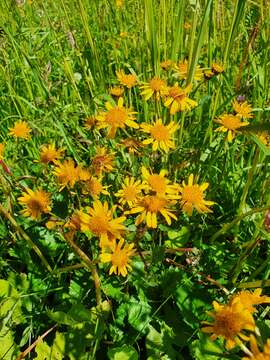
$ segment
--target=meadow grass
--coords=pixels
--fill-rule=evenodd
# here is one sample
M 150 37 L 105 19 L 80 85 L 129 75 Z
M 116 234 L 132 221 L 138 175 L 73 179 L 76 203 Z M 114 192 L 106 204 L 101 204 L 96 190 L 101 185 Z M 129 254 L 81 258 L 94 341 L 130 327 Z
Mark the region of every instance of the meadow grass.
M 256 352 L 247 339 L 234 343 L 241 332 L 256 335 L 256 342 L 261 350 L 269 337 L 268 301 L 269 285 L 269 160 L 270 8 L 267 0 L 122 0 L 46 0 L 1 0 L 0 5 L 0 84 L 1 88 L 0 169 L 0 263 L 1 267 L 0 290 L 0 359 L 111 359 L 183 360 L 246 359 Z M 142 143 L 153 135 L 151 127 L 158 118 L 167 126 L 177 124 L 171 135 L 174 146 L 165 147 Z M 159 94 L 145 101 L 142 87 L 155 77 L 167 82 Z M 139 183 L 138 197 L 129 205 L 120 193 L 128 177 Z M 48 143 L 63 151 L 50 162 L 42 160 L 42 150 Z M 221 120 L 225 113 L 236 121 L 250 124 L 232 130 L 233 138 L 230 142 L 229 129 Z M 213 312 L 214 332 L 219 338 L 215 340 L 201 330 L 203 321 L 209 321 L 208 310 Z M 148 179 L 152 173 L 169 180 L 163 192 L 155 189 Z M 32 132 L 25 138 L 12 130 L 19 120 L 24 121 Z M 124 86 L 117 72 L 121 71 L 134 76 L 135 86 Z M 239 105 L 249 102 L 251 116 L 242 116 L 233 105 L 237 99 Z M 183 100 L 184 107 L 173 112 L 170 92 L 176 83 L 180 92 L 172 100 L 177 105 Z M 109 133 L 115 128 L 110 124 L 121 120 L 122 112 L 127 119 L 117 127 L 115 137 Z M 93 194 L 92 179 L 103 185 L 102 193 Z M 111 88 L 121 86 L 123 90 L 121 97 L 112 95 Z M 242 290 L 253 290 L 245 294 L 249 308 L 238 293 Z M 152 209 L 163 201 L 165 214 Z M 117 117 L 107 118 L 111 108 L 117 108 Z M 186 73 L 179 79 L 179 71 L 187 61 Z M 147 208 L 151 215 L 137 217 L 138 213 Z M 103 168 L 110 163 L 109 154 L 115 159 L 111 169 Z M 224 306 L 212 310 L 213 300 Z M 187 97 L 197 104 L 187 107 Z M 34 195 L 26 192 L 30 190 L 46 192 Z M 262 287 L 264 296 L 253 291 Z M 60 168 L 69 160 L 66 170 Z M 193 201 L 193 212 L 187 205 Z M 189 186 L 190 194 L 183 195 Z M 254 305 L 260 305 L 256 314 Z M 223 325 L 217 322 L 223 316 Z M 223 125 L 223 131 L 215 131 Z

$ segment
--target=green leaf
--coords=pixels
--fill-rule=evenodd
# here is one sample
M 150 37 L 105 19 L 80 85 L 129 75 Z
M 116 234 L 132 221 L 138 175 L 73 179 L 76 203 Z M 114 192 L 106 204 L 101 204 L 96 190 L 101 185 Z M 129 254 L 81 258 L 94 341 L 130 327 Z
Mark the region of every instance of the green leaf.
M 10 329 L 4 326 L 1 330 L 0 333 L 0 359 L 9 360 L 11 360 L 18 356 L 19 349 L 13 338 L 13 334 Z
M 144 302 L 140 301 L 142 302 L 133 302 L 129 304 L 128 311 L 128 320 L 131 326 L 132 326 L 137 330 L 140 332 L 144 333 L 148 328 L 148 324 L 149 324 L 151 319 L 150 316 L 151 312 L 151 308 L 148 304 L 148 303 Z
M 224 352 L 224 348 L 216 341 L 215 342 L 210 340 L 208 336 L 206 334 L 200 333 L 199 338 L 199 340 L 196 340 L 192 342 L 191 346 L 191 350 L 196 360 L 215 360 L 222 359 L 224 358 L 220 355 Z
M 48 311 L 47 314 L 51 319 L 59 324 L 67 325 L 71 326 L 76 324 L 78 322 L 74 320 L 72 316 L 61 311 L 54 312 Z
M 123 346 L 111 349 L 108 350 L 108 356 L 110 360 L 138 360 L 138 355 L 136 351 L 132 346 L 124 345 Z
M 10 316 L 13 322 L 17 324 L 21 323 L 24 319 L 21 311 L 21 301 L 19 295 L 19 294 L 16 289 L 13 288 L 8 281 L 1 279 L 0 282 L 0 319 L 4 319 L 5 317 Z

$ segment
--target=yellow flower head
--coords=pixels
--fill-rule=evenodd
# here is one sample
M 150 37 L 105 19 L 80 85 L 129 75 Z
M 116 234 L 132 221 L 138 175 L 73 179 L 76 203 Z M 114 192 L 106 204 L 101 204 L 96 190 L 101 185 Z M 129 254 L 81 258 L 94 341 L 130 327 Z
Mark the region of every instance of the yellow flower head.
M 188 22 L 186 21 L 184 24 L 184 29 L 188 30 L 189 29 L 193 26 Z
M 30 189 L 26 189 L 26 192 L 23 192 L 21 197 L 18 198 L 18 200 L 21 205 L 25 206 L 25 209 L 21 211 L 22 214 L 27 217 L 31 217 L 33 219 L 39 219 L 42 213 L 48 213 L 52 210 L 50 205 L 51 203 L 49 194 L 42 190 L 38 190 L 34 191 Z
M 237 116 L 229 114 L 223 114 L 215 121 L 223 126 L 218 127 L 215 131 L 228 132 L 227 138 L 228 142 L 231 142 L 235 136 L 235 135 L 240 128 L 248 125 L 250 124 L 247 122 L 241 122 L 241 120 L 239 116 Z
M 144 166 L 141 168 L 143 179 L 145 180 L 144 182 L 146 190 L 155 193 L 156 195 L 163 196 L 167 195 L 166 196 L 167 199 L 179 199 L 179 192 L 180 188 L 179 185 L 175 184 L 170 184 L 170 180 L 165 177 L 167 173 L 167 171 L 163 169 L 161 170 L 159 174 L 154 173 L 150 173 Z
M 45 164 L 47 164 L 51 162 L 56 163 L 61 157 L 64 150 L 62 149 L 56 149 L 54 144 L 51 144 L 47 145 L 43 145 L 41 149 L 40 157 L 40 161 Z
M 90 130 L 91 130 L 96 126 L 97 122 L 96 116 L 92 115 L 92 116 L 87 117 L 84 122 L 84 125 L 85 129 Z
M 90 179 L 86 181 L 84 187 L 84 191 L 85 193 L 89 193 L 94 199 L 98 198 L 101 194 L 108 195 L 109 195 L 109 192 L 107 190 L 108 186 L 103 186 L 101 181 L 102 180 L 95 177 L 91 177 Z
M 160 63 L 160 65 L 163 70 L 167 70 L 172 67 L 173 63 L 173 61 L 171 60 L 164 60 L 164 61 Z
M 121 140 L 121 144 L 126 148 L 127 148 L 129 153 L 132 154 L 136 153 L 138 154 L 140 153 L 140 149 L 144 147 L 143 143 L 138 140 L 134 138 L 129 138 Z
M 164 105 L 170 109 L 170 114 L 173 115 L 180 111 L 189 111 L 191 110 L 198 105 L 196 101 L 189 98 L 188 95 L 191 90 L 191 86 L 189 86 L 183 89 L 178 86 L 179 85 L 174 85 L 168 89 L 165 100 Z
M 149 228 L 157 228 L 157 215 L 160 214 L 164 217 L 168 225 L 171 225 L 171 218 L 176 220 L 177 218 L 168 208 L 174 203 L 170 200 L 165 198 L 158 195 L 147 195 L 139 201 L 137 205 L 129 211 L 126 212 L 126 214 L 130 214 L 141 213 L 136 219 L 135 224 L 138 225 L 144 221 L 145 221 Z
M 235 112 L 237 116 L 248 119 L 253 118 L 252 109 L 251 105 L 246 101 L 244 102 L 239 102 L 235 100 L 232 105 Z
M 100 124 L 98 128 L 109 128 L 108 134 L 109 138 L 114 138 L 118 128 L 125 128 L 127 125 L 138 130 L 139 126 L 134 120 L 135 119 L 134 114 L 137 114 L 131 111 L 123 106 L 123 98 L 119 98 L 117 106 L 114 106 L 109 102 L 106 103 L 107 112 L 102 113 L 96 116 L 96 117 Z
M 100 257 L 101 262 L 104 263 L 111 262 L 112 265 L 109 272 L 110 276 L 112 274 L 121 275 L 125 277 L 131 268 L 130 263 L 131 259 L 130 258 L 135 255 L 134 244 L 128 244 L 124 245 L 124 240 L 120 239 L 118 243 L 114 239 L 112 244 L 108 250 L 103 248 Z M 110 252 L 107 251 L 110 249 Z
M 204 191 L 208 188 L 209 184 L 208 183 L 204 183 L 200 185 L 194 183 L 194 176 L 195 175 L 191 174 L 188 179 L 188 185 L 183 180 L 182 187 L 180 187 L 181 200 L 181 204 L 182 208 L 187 214 L 191 216 L 193 212 L 194 208 L 200 213 L 208 213 L 213 211 L 207 207 L 216 204 L 212 201 L 207 201 L 203 198 L 205 197 Z
M 150 138 L 147 139 L 143 141 L 144 146 L 145 145 L 152 144 L 152 149 L 153 151 L 157 151 L 159 149 L 164 151 L 168 153 L 170 149 L 174 149 L 176 147 L 172 138 L 174 134 L 178 128 L 178 126 L 175 122 L 171 121 L 167 126 L 163 124 L 161 119 L 159 119 L 155 122 L 151 124 L 143 123 L 142 122 L 141 127 L 142 131 L 150 134 Z
M 98 147 L 96 151 L 96 155 L 92 158 L 91 166 L 95 174 L 99 176 L 104 172 L 105 173 L 110 172 L 113 170 L 114 166 L 114 153 L 108 153 L 106 148 L 102 147 Z
M 124 91 L 124 89 L 123 88 L 118 86 L 113 86 L 115 87 L 111 87 L 110 90 L 110 94 L 114 96 L 119 97 L 123 95 Z
M 91 232 L 100 239 L 100 246 L 103 247 L 109 246 L 112 240 L 116 238 L 121 238 L 122 234 L 125 229 L 123 222 L 127 219 L 123 216 L 118 218 L 113 219 L 114 208 L 109 209 L 107 201 L 102 204 L 100 200 L 95 200 L 92 208 L 87 208 L 87 213 L 80 213 L 81 223 L 81 231 L 89 231 Z
M 53 173 L 57 178 L 58 181 L 61 186 L 61 190 L 65 187 L 69 185 L 72 189 L 73 188 L 76 182 L 80 180 L 79 175 L 79 168 L 75 165 L 74 161 L 69 159 L 70 160 L 65 160 L 63 163 L 57 162 L 57 165 L 54 170 Z
M 258 347 L 257 342 L 254 336 L 255 335 L 250 335 L 250 344 L 252 356 L 250 357 L 243 357 L 242 360 L 270 360 L 270 340 L 269 338 L 264 346 L 264 348 L 263 352 L 260 351 Z
M 14 127 L 9 129 L 9 134 L 16 138 L 29 139 L 30 139 L 31 135 L 30 134 L 31 130 L 28 125 L 27 122 L 20 120 L 15 123 Z
M 124 3 L 124 0 L 116 0 L 116 6 L 119 8 L 123 7 Z
M 259 133 L 258 136 L 259 140 L 267 147 L 270 148 L 270 135 L 268 131 L 263 131 Z
M 141 94 L 147 102 L 152 96 L 154 96 L 156 100 L 160 100 L 160 97 L 164 95 L 167 87 L 165 81 L 158 77 L 154 77 L 146 84 L 141 86 L 140 89 L 142 90 Z
M 136 180 L 132 177 L 126 177 L 124 180 L 122 187 L 114 196 L 119 197 L 119 203 L 123 204 L 123 205 L 127 204 L 130 207 L 134 206 L 137 203 L 141 197 L 142 193 L 140 192 L 144 189 L 144 185 L 139 180 L 135 181 Z
M 1 143 L 0 144 L 0 160 L 3 159 L 4 155 L 5 144 Z
M 135 75 L 131 74 L 125 74 L 123 70 L 118 70 L 120 71 L 116 71 L 117 78 L 121 85 L 122 85 L 130 89 L 130 88 L 134 87 L 137 83 L 137 79 Z
M 175 75 L 178 79 L 182 80 L 186 80 L 188 76 L 188 67 L 189 65 L 187 60 L 184 60 L 184 61 L 174 65 Z M 197 81 L 201 80 L 203 76 L 203 72 L 199 65 L 197 65 L 195 71 L 194 76 L 194 80 Z
M 216 75 L 220 74 L 224 72 L 224 68 L 223 66 L 216 63 L 213 63 L 211 68 L 212 72 Z
M 253 313 L 257 310 L 253 307 L 260 304 L 269 303 L 270 303 L 270 297 L 266 296 L 261 296 L 262 290 L 262 289 L 258 288 L 260 289 L 256 289 L 253 293 L 249 291 L 242 291 L 235 295 L 231 298 L 230 303 L 237 299 L 242 303 L 243 307 L 249 311 L 251 313 Z
M 213 302 L 214 312 L 210 312 L 209 316 L 213 317 L 214 323 L 204 322 L 207 326 L 202 328 L 203 332 L 212 334 L 210 338 L 214 341 L 217 337 L 221 337 L 226 340 L 226 348 L 229 350 L 233 348 L 243 340 L 247 341 L 250 338 L 241 332 L 244 330 L 255 331 L 255 322 L 251 314 L 248 310 L 244 308 L 242 304 L 239 300 L 236 299 L 227 305 L 221 305 L 215 301 Z

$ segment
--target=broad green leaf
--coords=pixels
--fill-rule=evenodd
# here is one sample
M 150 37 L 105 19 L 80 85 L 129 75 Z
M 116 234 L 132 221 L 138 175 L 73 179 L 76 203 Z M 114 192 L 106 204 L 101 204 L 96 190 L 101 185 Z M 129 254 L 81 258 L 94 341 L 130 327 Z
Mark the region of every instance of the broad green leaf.
M 17 345 L 14 341 L 13 334 L 10 329 L 4 326 L 1 330 L 0 333 L 0 359 L 9 360 L 17 359 L 16 358 L 17 356 L 19 351 L 19 347 Z
M 8 316 L 11 316 L 12 321 L 17 324 L 18 324 L 23 321 L 23 316 L 21 310 L 21 301 L 19 295 L 19 294 L 16 289 L 13 288 L 8 281 L 1 279 L 0 282 L 0 318 L 3 319 Z
M 111 349 L 109 349 L 108 354 L 109 359 L 112 360 L 138 360 L 138 355 L 136 351 L 132 346 L 124 345 L 123 346 Z

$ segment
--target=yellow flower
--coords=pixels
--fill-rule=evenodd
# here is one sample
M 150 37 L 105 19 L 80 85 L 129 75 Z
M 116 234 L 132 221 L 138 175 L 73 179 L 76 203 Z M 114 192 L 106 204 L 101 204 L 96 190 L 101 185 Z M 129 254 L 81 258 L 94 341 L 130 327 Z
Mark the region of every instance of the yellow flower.
M 174 65 L 174 69 L 176 72 L 175 74 L 178 79 L 182 80 L 186 80 L 188 76 L 188 67 L 189 65 L 187 60 L 184 60 L 184 61 Z M 199 65 L 197 65 L 195 71 L 194 76 L 194 80 L 197 81 L 201 80 L 203 76 L 203 72 Z
M 100 255 L 100 259 L 102 263 L 104 263 L 111 262 L 112 264 L 111 269 L 110 267 L 109 275 L 113 274 L 119 275 L 126 276 L 128 272 L 128 270 L 131 270 L 130 262 L 131 260 L 130 258 L 135 255 L 134 244 L 126 244 L 124 247 L 124 240 L 120 239 L 118 243 L 114 239 L 112 244 L 110 247 L 110 253 L 106 251 L 108 251 L 108 249 L 102 249 L 102 253 Z
M 252 316 L 248 310 L 244 308 L 242 304 L 239 300 L 235 299 L 233 302 L 228 305 L 221 305 L 215 301 L 213 302 L 214 312 L 210 312 L 209 315 L 214 319 L 214 323 L 204 322 L 207 326 L 202 328 L 203 332 L 212 334 L 210 338 L 214 340 L 218 337 L 223 337 L 226 341 L 226 349 L 230 350 L 242 342 L 242 340 L 249 341 L 249 337 L 242 333 L 243 330 L 255 331 L 255 322 Z
M 134 120 L 135 119 L 134 114 L 137 114 L 131 111 L 123 106 L 123 98 L 119 98 L 117 106 L 113 106 L 109 101 L 105 105 L 107 109 L 107 112 L 102 113 L 96 116 L 97 119 L 100 123 L 99 128 L 109 128 L 108 134 L 109 138 L 114 138 L 118 128 L 125 128 L 127 125 L 138 130 L 139 126 Z
M 128 33 L 125 31 L 121 31 L 119 35 L 121 38 L 125 38 L 128 37 Z
M 144 166 L 141 169 L 143 178 L 145 181 L 145 187 L 148 192 L 150 191 L 155 193 L 156 195 L 163 196 L 167 195 L 166 196 L 167 199 L 178 199 L 180 198 L 179 193 L 180 188 L 179 185 L 175 184 L 170 184 L 170 180 L 169 180 L 164 176 L 167 174 L 167 170 L 162 169 L 159 174 L 154 173 L 150 173 Z
M 109 246 L 112 240 L 117 238 L 121 238 L 126 226 L 122 225 L 126 218 L 124 216 L 117 218 L 113 219 L 113 215 L 115 207 L 109 210 L 108 203 L 105 201 L 103 205 L 100 200 L 96 200 L 93 204 L 93 208 L 87 208 L 87 213 L 80 213 L 81 223 L 81 231 L 90 231 L 95 235 L 100 238 L 100 246 L 103 247 Z
M 91 130 L 96 126 L 97 122 L 96 116 L 92 115 L 92 116 L 87 117 L 84 122 L 84 126 L 87 130 Z
M 252 356 L 250 357 L 243 357 L 242 360 L 270 360 L 270 340 L 269 338 L 264 346 L 264 350 L 261 353 L 258 347 L 257 342 L 254 336 L 255 335 L 250 335 L 250 343 Z
M 137 79 L 135 75 L 131 74 L 125 74 L 123 70 L 118 70 L 120 71 L 116 71 L 117 78 L 120 83 L 124 86 L 125 86 L 130 89 L 130 88 L 134 87 L 137 83 Z
M 254 306 L 265 303 L 270 303 L 270 297 L 266 296 L 261 296 L 262 290 L 263 289 L 256 289 L 253 293 L 249 291 L 242 291 L 235 295 L 231 298 L 230 303 L 237 299 L 242 303 L 243 307 L 249 311 L 250 313 L 254 313 L 256 310 Z
M 152 124 L 142 123 L 141 126 L 142 131 L 150 134 L 151 137 L 143 141 L 144 146 L 145 145 L 152 144 L 152 150 L 156 152 L 159 148 L 167 153 L 168 153 L 170 149 L 174 149 L 176 147 L 172 138 L 174 133 L 175 133 L 178 128 L 178 126 L 175 122 L 171 121 L 167 126 L 163 124 L 161 119 L 158 119 L 157 121 Z
M 124 5 L 123 0 L 116 0 L 116 6 L 119 8 L 123 7 L 123 3 Z
M 220 74 L 224 72 L 224 68 L 223 66 L 216 63 L 213 63 L 211 68 L 212 72 L 216 75 Z
M 135 224 L 138 225 L 144 221 L 146 221 L 147 226 L 150 228 L 157 228 L 157 215 L 160 214 L 164 217 L 168 225 L 171 225 L 171 218 L 176 219 L 178 218 L 169 210 L 169 206 L 173 204 L 172 201 L 160 196 L 156 195 L 148 195 L 139 201 L 137 205 L 129 211 L 126 212 L 126 214 L 130 214 L 141 213 L 136 219 Z
M 241 122 L 241 120 L 239 116 L 237 116 L 229 114 L 223 114 L 215 121 L 223 126 L 218 127 L 215 131 L 228 132 L 227 138 L 228 142 L 231 142 L 235 136 L 235 135 L 240 128 L 248 125 L 250 124 L 247 122 Z
M 1 143 L 0 144 L 0 160 L 3 159 L 4 155 L 5 144 Z
M 91 167 L 92 167 L 95 174 L 99 176 L 103 173 L 110 172 L 113 170 L 114 164 L 114 153 L 109 154 L 106 148 L 102 147 L 98 147 L 96 151 L 96 155 L 92 158 Z
M 170 60 L 164 60 L 164 61 L 160 63 L 161 68 L 164 70 L 168 70 L 173 64 L 174 63 Z
M 206 80 L 209 80 L 215 75 L 214 72 L 213 72 L 210 70 L 205 70 L 204 72 L 204 76 Z
M 95 177 L 91 177 L 90 179 L 85 182 L 84 189 L 85 192 L 90 194 L 93 198 L 98 198 L 101 194 L 108 195 L 109 195 L 109 192 L 107 190 L 108 186 L 103 186 L 101 181 L 102 180 Z
M 207 183 L 203 183 L 200 185 L 193 183 L 194 177 L 192 173 L 188 179 L 188 185 L 183 180 L 181 188 L 180 186 L 181 201 L 181 205 L 183 209 L 188 215 L 192 215 L 194 207 L 199 213 L 206 213 L 213 211 L 207 207 L 216 204 L 212 201 L 207 201 L 203 198 L 205 197 L 204 191 L 208 188 L 209 184 Z
M 263 131 L 259 133 L 258 136 L 259 139 L 265 146 L 270 148 L 270 135 L 268 131 Z
M 50 144 L 48 145 L 43 145 L 41 149 L 40 157 L 40 161 L 45 164 L 47 164 L 51 162 L 55 163 L 56 161 L 60 159 L 64 150 L 62 149 L 56 149 L 54 144 Z
M 135 205 L 141 197 L 141 192 L 143 188 L 144 190 L 144 185 L 142 185 L 141 181 L 137 180 L 137 181 L 132 177 L 126 177 L 124 180 L 122 187 L 115 195 L 115 196 L 120 198 L 119 201 L 122 205 L 128 204 L 129 208 Z
M 39 219 L 42 213 L 47 213 L 51 211 L 51 208 L 50 203 L 51 203 L 49 194 L 42 190 L 38 190 L 34 191 L 30 189 L 26 189 L 26 192 L 23 192 L 21 197 L 18 198 L 19 203 L 27 208 L 21 211 L 22 214 L 27 217 L 31 217 L 33 219 Z
M 178 86 L 179 85 L 175 85 L 171 87 L 168 90 L 164 104 L 166 107 L 170 108 L 170 114 L 173 115 L 178 112 L 180 111 L 184 111 L 191 110 L 198 105 L 196 101 L 189 98 L 188 95 L 191 90 L 191 86 L 189 86 L 183 89 Z
M 232 105 L 235 112 L 237 116 L 242 117 L 240 118 L 245 118 L 250 119 L 248 118 L 253 118 L 252 109 L 251 105 L 246 101 L 244 102 L 239 102 L 235 100 Z
M 144 145 L 138 140 L 134 138 L 129 138 L 121 140 L 121 144 L 126 148 L 128 149 L 128 152 L 132 154 L 135 153 L 139 154 L 140 153 L 140 149 L 144 147 Z
M 115 87 L 111 87 L 110 90 L 110 94 L 114 96 L 119 97 L 123 95 L 124 91 L 124 89 L 123 88 L 118 86 L 113 86 Z
M 160 100 L 160 97 L 163 96 L 166 90 L 166 82 L 158 77 L 154 77 L 146 84 L 141 86 L 140 89 L 144 91 L 141 92 L 141 94 L 147 102 L 152 96 L 154 96 L 156 100 Z
M 70 160 L 65 160 L 63 163 L 57 162 L 57 165 L 53 172 L 54 175 L 58 178 L 58 182 L 59 182 L 61 186 L 61 190 L 65 187 L 69 185 L 72 189 L 73 188 L 76 182 L 80 180 L 79 177 L 79 168 L 75 165 L 74 161 L 69 159 Z
M 184 25 L 184 29 L 188 30 L 189 29 L 192 27 L 190 23 L 189 22 L 185 22 Z
M 15 123 L 14 127 L 9 129 L 9 134 L 17 138 L 28 139 L 30 139 L 31 135 L 30 134 L 31 130 L 28 125 L 27 122 L 20 120 Z

